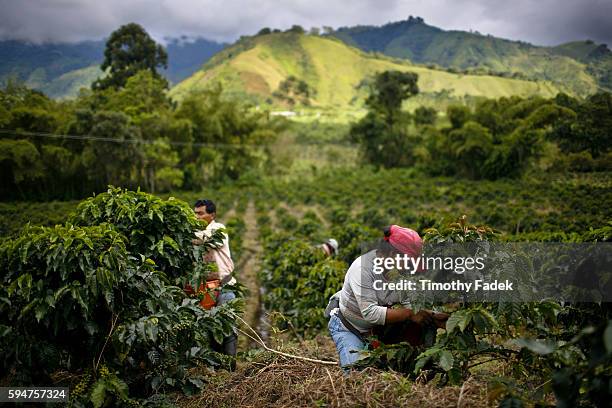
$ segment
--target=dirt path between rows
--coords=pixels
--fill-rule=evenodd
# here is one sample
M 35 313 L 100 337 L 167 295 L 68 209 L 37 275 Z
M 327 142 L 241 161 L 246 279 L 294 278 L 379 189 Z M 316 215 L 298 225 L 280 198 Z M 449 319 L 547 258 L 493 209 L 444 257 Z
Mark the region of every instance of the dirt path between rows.
M 244 320 L 253 328 L 257 329 L 260 311 L 260 295 L 257 274 L 260 264 L 261 246 L 258 239 L 259 233 L 256 221 L 256 214 L 254 206 L 251 200 L 248 205 L 244 216 L 244 220 L 246 227 L 243 240 L 243 252 L 241 261 L 238 267 L 238 280 L 247 287 L 249 292 L 246 298 L 246 303 L 244 316 Z M 252 344 L 251 340 L 244 336 L 239 336 L 239 351 L 247 351 Z

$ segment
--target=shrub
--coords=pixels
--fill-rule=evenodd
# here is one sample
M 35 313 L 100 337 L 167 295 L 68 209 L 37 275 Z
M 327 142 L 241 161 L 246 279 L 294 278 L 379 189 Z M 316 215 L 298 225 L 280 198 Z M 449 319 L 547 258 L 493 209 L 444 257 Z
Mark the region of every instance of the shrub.
M 52 384 L 50 377 L 57 370 L 68 371 L 80 381 L 71 397 L 77 405 L 89 401 L 95 406 L 127 405 L 131 397 L 140 397 L 174 388 L 190 393 L 203 385 L 203 380 L 189 369 L 197 365 L 220 365 L 224 360 L 211 349 L 212 342 L 219 342 L 231 332 L 241 301 L 236 301 L 205 311 L 179 287 L 174 285 L 162 265 L 179 280 L 179 257 L 194 258 L 190 235 L 197 225 L 183 203 L 171 199 L 166 206 L 157 197 L 117 189 L 83 203 L 75 220 L 84 222 L 89 213 L 89 223 L 105 218 L 117 222 L 84 226 L 28 227 L 14 240 L 2 242 L 0 249 L 0 354 L 2 361 L 0 377 L 13 376 L 12 384 Z M 187 265 L 183 273 L 206 273 L 208 268 L 201 263 Z M 217 241 L 217 236 L 207 246 Z
M 202 248 L 191 246 L 195 231 L 206 227 L 195 216 L 192 209 L 184 202 L 171 197 L 167 200 L 139 191 L 131 191 L 110 187 L 106 192 L 85 200 L 79 204 L 71 221 L 77 226 L 88 226 L 109 223 L 128 238 L 126 243 L 128 251 L 136 256 L 141 255 L 154 261 L 157 266 L 176 282 L 194 271 L 194 266 L 200 264 L 199 257 Z

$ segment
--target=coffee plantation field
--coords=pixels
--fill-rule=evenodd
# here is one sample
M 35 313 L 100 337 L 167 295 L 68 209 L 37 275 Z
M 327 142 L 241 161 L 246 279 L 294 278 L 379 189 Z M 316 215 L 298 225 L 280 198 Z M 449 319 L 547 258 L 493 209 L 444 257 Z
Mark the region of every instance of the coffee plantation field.
M 394 223 L 412 227 L 429 241 L 465 240 L 584 242 L 612 240 L 612 175 L 608 173 L 559 175 L 535 179 L 481 181 L 425 176 L 413 170 L 332 170 L 296 183 L 264 178 L 204 192 L 177 192 L 166 198 L 114 188 L 79 203 L 4 203 L 2 220 L 5 236 L 0 251 L 3 274 L 1 298 L 3 377 L 13 383 L 53 383 L 72 387 L 71 406 L 145 405 L 151 406 L 175 403 L 182 407 L 202 403 L 220 406 L 220 390 L 237 398 L 248 391 L 253 368 L 271 366 L 269 375 L 285 375 L 277 366 L 292 364 L 248 341 L 243 344 L 236 373 L 223 371 L 230 363 L 210 345 L 228 332 L 235 315 L 243 310 L 242 300 L 206 312 L 179 287 L 207 273 L 194 261 L 198 255 L 190 241 L 197 224 L 191 206 L 196 198 L 211 197 L 217 201 L 220 220 L 227 225 L 240 283 L 255 289 L 246 294 L 247 308 L 254 308 L 247 323 L 278 349 L 302 356 L 332 361 L 336 358 L 327 338 L 323 310 L 329 297 L 341 288 L 348 265 L 360 254 L 361 243 L 381 238 L 381 227 Z M 464 397 L 475 405 L 572 404 L 580 403 L 599 405 L 608 400 L 612 350 L 609 304 L 564 305 L 546 300 L 537 303 L 503 304 L 428 305 L 452 313 L 445 330 L 439 329 L 424 346 L 382 343 L 358 363 L 365 379 L 378 377 L 382 371 L 405 378 L 411 388 L 436 386 L 429 392 L 456 400 Z M 307 385 L 303 393 L 286 398 L 304 398 L 303 405 L 340 403 L 343 399 L 334 393 L 308 392 Z M 320 372 L 321 380 L 338 382 L 343 391 L 357 374 L 344 377 L 339 369 L 330 367 Z M 335 258 L 326 258 L 316 246 L 331 236 L 339 241 L 340 251 Z M 400 387 L 379 400 L 381 406 L 399 404 L 403 397 Z M 317 376 L 296 362 L 296 381 L 310 373 L 315 384 Z M 235 388 L 217 388 L 216 376 L 238 384 Z M 255 233 L 256 240 L 244 248 L 244 236 Z M 272 403 L 262 394 L 258 404 Z M 469 395 L 458 395 L 466 386 Z
M 146 407 L 435 407 L 609 407 L 612 397 L 612 107 L 610 49 L 589 40 L 548 48 L 478 33 L 440 30 L 411 15 L 407 21 L 375 27 L 261 27 L 255 35 L 219 30 L 218 35 L 238 38 L 205 63 L 189 55 L 190 77 L 173 88 L 164 76 L 171 55 L 139 23 L 125 23 L 107 36 L 103 62 L 95 70 L 103 75 L 69 100 L 57 100 L 8 76 L 0 88 L 0 405 L 9 387 L 61 387 L 69 389 L 66 401 L 44 405 L 77 408 Z M 421 58 L 431 35 L 454 38 L 438 55 L 460 53 L 461 68 Z M 456 249 L 447 265 L 416 267 L 415 262 Z M 489 270 L 466 268 L 474 248 Z M 388 265 L 401 252 L 409 257 L 413 267 Z M 441 287 L 430 291 L 394 286 L 403 282 Z M 44 90 L 46 67 L 31 72 Z M 246 18 L 232 19 L 242 30 L 255 27 Z M 12 58 L 8 47 L 6 72 L 19 72 Z M 194 36 L 164 40 L 185 47 Z M 472 283 L 475 291 L 446 288 Z M 189 24 L 193 36 L 202 19 Z M 126 20 L 114 11 L 100 14 Z

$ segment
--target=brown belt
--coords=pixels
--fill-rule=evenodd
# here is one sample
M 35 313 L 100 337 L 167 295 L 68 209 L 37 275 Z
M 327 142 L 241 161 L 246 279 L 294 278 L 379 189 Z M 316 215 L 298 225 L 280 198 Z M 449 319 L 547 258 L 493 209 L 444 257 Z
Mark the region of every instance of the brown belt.
M 337 315 L 340 319 L 342 323 L 348 330 L 359 338 L 362 342 L 367 343 L 363 337 L 363 334 L 349 322 L 341 312 L 340 308 L 338 308 Z

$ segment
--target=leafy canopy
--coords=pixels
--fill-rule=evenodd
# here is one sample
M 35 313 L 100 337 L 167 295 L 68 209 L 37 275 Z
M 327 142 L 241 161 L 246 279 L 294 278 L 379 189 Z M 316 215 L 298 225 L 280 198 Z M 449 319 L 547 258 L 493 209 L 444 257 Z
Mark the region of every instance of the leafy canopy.
M 168 55 L 162 46 L 155 43 L 142 26 L 135 23 L 129 23 L 114 31 L 107 42 L 104 54 L 105 58 L 101 66 L 101 70 L 108 70 L 109 74 L 105 77 L 97 80 L 93 85 L 94 89 L 120 88 L 126 85 L 127 79 L 142 70 L 149 70 L 158 78 L 163 79 L 157 72 L 157 67 L 167 68 Z

